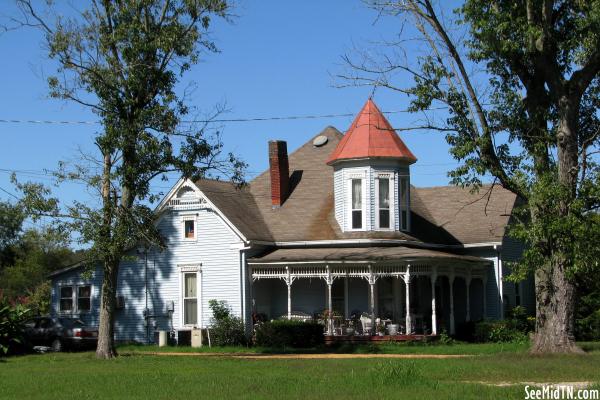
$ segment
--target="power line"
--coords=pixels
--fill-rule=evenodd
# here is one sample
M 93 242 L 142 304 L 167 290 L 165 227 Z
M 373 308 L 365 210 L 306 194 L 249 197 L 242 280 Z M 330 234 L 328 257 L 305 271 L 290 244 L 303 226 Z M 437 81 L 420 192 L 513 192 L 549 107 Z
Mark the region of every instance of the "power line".
M 1 187 L 0 186 L 0 190 L 13 197 L 18 200 L 22 200 L 14 194 Z
M 219 119 L 201 120 L 184 120 L 180 122 L 186 124 L 203 123 L 228 123 L 251 122 L 262 122 L 269 121 L 292 120 L 315 119 L 353 117 L 357 113 L 342 113 L 338 114 L 297 115 L 285 116 L 252 117 L 240 118 Z M 97 125 L 102 123 L 100 121 L 70 120 L 44 120 L 22 119 L 0 119 L 0 123 L 15 124 L 38 124 L 77 125 Z M 383 111 L 382 114 L 410 113 L 410 110 L 404 109 L 405 110 Z M 434 107 L 422 111 L 432 111 L 445 109 L 445 107 Z

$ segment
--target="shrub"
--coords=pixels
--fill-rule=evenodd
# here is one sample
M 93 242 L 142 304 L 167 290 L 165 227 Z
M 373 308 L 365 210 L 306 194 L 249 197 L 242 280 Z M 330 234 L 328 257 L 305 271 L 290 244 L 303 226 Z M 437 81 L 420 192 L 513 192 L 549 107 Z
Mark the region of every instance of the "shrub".
M 466 323 L 462 326 L 464 339 L 469 341 L 502 343 L 511 342 L 524 343 L 528 341 L 528 334 L 535 329 L 535 318 L 528 315 L 524 307 L 518 306 L 510 310 L 509 316 L 506 320 L 492 321 L 486 320 L 475 323 Z
M 211 336 L 211 342 L 218 346 L 232 346 L 247 345 L 247 338 L 245 334 L 244 323 L 240 318 L 231 315 L 230 309 L 225 301 L 218 301 L 213 299 L 208 302 L 213 314 L 212 323 L 210 334 Z
M 475 330 L 473 336 L 474 340 L 478 342 L 486 342 L 503 343 L 512 342 L 523 343 L 527 341 L 528 339 L 527 333 L 519 330 L 514 327 L 512 321 L 508 320 L 502 321 L 482 321 L 476 324 L 475 325 Z
M 583 318 L 576 319 L 575 324 L 575 330 L 577 339 L 583 341 L 596 341 L 600 340 L 600 309 L 599 309 Z
M 443 329 L 440 334 L 439 337 L 439 343 L 445 345 L 451 345 L 454 343 L 454 339 L 448 335 L 446 330 L 444 329 Z
M 320 346 L 324 341 L 324 327 L 316 322 L 307 322 L 288 320 L 276 320 L 278 321 L 267 322 L 257 325 L 255 331 L 255 344 L 265 347 L 281 348 L 285 347 L 306 348 Z
M 44 315 L 50 313 L 51 286 L 51 281 L 44 281 L 31 291 L 29 296 L 27 305 L 33 314 L 38 315 Z
M 6 301 L 0 298 L 0 356 L 10 353 L 14 353 L 22 351 L 24 348 L 24 323 L 29 315 L 29 310 L 23 306 L 19 304 L 12 306 Z

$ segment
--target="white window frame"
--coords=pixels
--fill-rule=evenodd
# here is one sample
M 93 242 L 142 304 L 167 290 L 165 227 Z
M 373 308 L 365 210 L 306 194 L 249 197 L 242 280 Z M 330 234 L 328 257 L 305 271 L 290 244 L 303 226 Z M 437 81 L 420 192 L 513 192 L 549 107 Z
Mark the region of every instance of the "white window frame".
M 74 283 L 72 284 L 59 284 L 58 287 L 57 300 L 58 298 L 58 305 L 57 309 L 59 314 L 64 315 L 71 315 L 88 314 L 92 312 L 93 308 L 94 286 L 90 283 Z M 90 289 L 90 309 L 83 311 L 79 310 L 78 301 L 78 291 L 80 287 L 84 287 L 89 285 Z M 71 311 L 61 310 L 61 301 L 63 298 L 61 295 L 62 288 L 66 287 L 72 288 L 72 296 L 71 294 L 72 307 Z
M 64 285 L 59 285 L 58 288 L 58 309 L 59 313 L 64 315 L 71 314 L 75 313 L 76 305 L 76 289 L 75 285 L 66 284 Z M 72 289 L 71 296 L 71 310 L 63 310 L 62 307 L 62 302 L 63 298 L 62 293 L 62 289 L 67 287 Z M 68 297 L 64 297 L 64 299 L 68 299 Z
M 410 180 L 408 176 L 404 176 L 399 178 L 398 196 L 398 200 L 399 206 L 398 205 L 399 217 L 399 229 L 402 231 L 410 231 Z M 406 198 L 404 202 L 402 200 L 402 190 L 404 185 L 406 185 Z M 402 212 L 406 210 L 406 219 L 402 218 Z
M 78 314 L 85 313 L 90 313 L 92 309 L 92 294 L 93 286 L 90 284 L 84 284 L 76 286 L 76 301 L 77 299 L 76 309 Z M 89 298 L 89 309 L 82 312 L 79 308 L 79 300 L 80 298 L 79 293 L 79 289 L 83 287 L 87 287 L 88 285 L 90 289 Z
M 352 173 L 347 176 L 347 197 L 346 195 L 347 212 L 346 231 L 363 231 L 367 230 L 367 208 L 366 206 L 368 202 L 367 191 L 366 179 L 364 171 L 359 173 Z M 362 194 L 361 203 L 361 228 L 356 228 L 356 229 L 352 227 L 352 180 L 361 180 L 361 196 Z
M 184 265 L 179 267 L 180 273 L 180 293 L 179 297 L 180 301 L 180 326 L 187 329 L 191 329 L 197 327 L 202 327 L 202 293 L 201 289 L 202 285 L 201 283 L 202 277 L 200 265 Z M 197 315 L 197 324 L 185 324 L 185 274 L 196 273 L 196 287 Z
M 197 214 L 191 214 L 187 215 L 183 215 L 181 218 L 181 236 L 182 240 L 192 242 L 197 241 L 198 233 L 198 221 Z M 186 233 L 185 228 L 186 221 L 193 221 L 194 225 L 194 233 L 193 237 L 190 238 L 186 237 Z
M 391 171 L 390 173 L 379 173 L 375 178 L 375 194 L 374 198 L 375 206 L 375 225 L 377 230 L 391 231 L 395 230 L 395 195 L 394 175 Z M 383 228 L 380 226 L 379 189 L 379 181 L 385 179 L 389 181 L 389 211 L 390 219 L 388 228 Z

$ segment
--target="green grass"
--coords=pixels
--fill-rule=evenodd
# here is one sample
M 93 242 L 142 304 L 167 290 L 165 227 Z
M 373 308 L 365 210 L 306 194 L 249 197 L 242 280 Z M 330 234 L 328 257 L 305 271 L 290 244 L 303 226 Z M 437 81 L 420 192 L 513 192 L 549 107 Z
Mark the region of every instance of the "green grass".
M 34 355 L 8 358 L 0 362 L 0 398 L 96 399 L 101 398 L 187 398 L 310 399 L 315 398 L 340 399 L 373 399 L 392 398 L 415 399 L 524 399 L 523 385 L 504 387 L 485 385 L 479 382 L 539 382 L 600 381 L 600 344 L 585 344 L 596 350 L 586 355 L 529 356 L 525 351 L 498 351 L 497 347 L 476 347 L 471 353 L 482 352 L 478 356 L 459 359 L 330 359 L 309 360 L 303 359 L 236 359 L 228 357 L 171 357 L 136 354 L 108 361 L 95 360 L 93 353 L 77 353 Z
M 498 344 L 490 343 L 478 344 L 456 343 L 450 345 L 435 343 L 411 342 L 386 343 L 351 345 L 341 345 L 334 347 L 324 347 L 304 349 L 283 348 L 241 347 L 208 347 L 194 348 L 187 346 L 174 346 L 160 347 L 153 345 L 125 345 L 119 347 L 119 352 L 126 354 L 142 352 L 162 352 L 223 353 L 278 354 L 337 353 L 370 354 L 462 354 L 476 355 L 523 352 L 528 349 L 529 344 L 513 343 L 506 343 Z M 600 352 L 600 345 L 596 348 Z

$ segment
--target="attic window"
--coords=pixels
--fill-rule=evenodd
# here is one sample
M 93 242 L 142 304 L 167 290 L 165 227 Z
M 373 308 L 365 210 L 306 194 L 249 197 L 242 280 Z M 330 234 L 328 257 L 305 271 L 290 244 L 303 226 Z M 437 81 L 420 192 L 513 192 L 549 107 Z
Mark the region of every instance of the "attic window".
M 184 240 L 195 240 L 196 238 L 196 216 L 194 215 L 192 216 L 185 216 L 182 218 L 183 236 Z
M 195 225 L 193 220 L 186 220 L 188 221 L 184 221 L 185 227 L 185 238 L 189 239 L 193 239 L 195 236 Z

